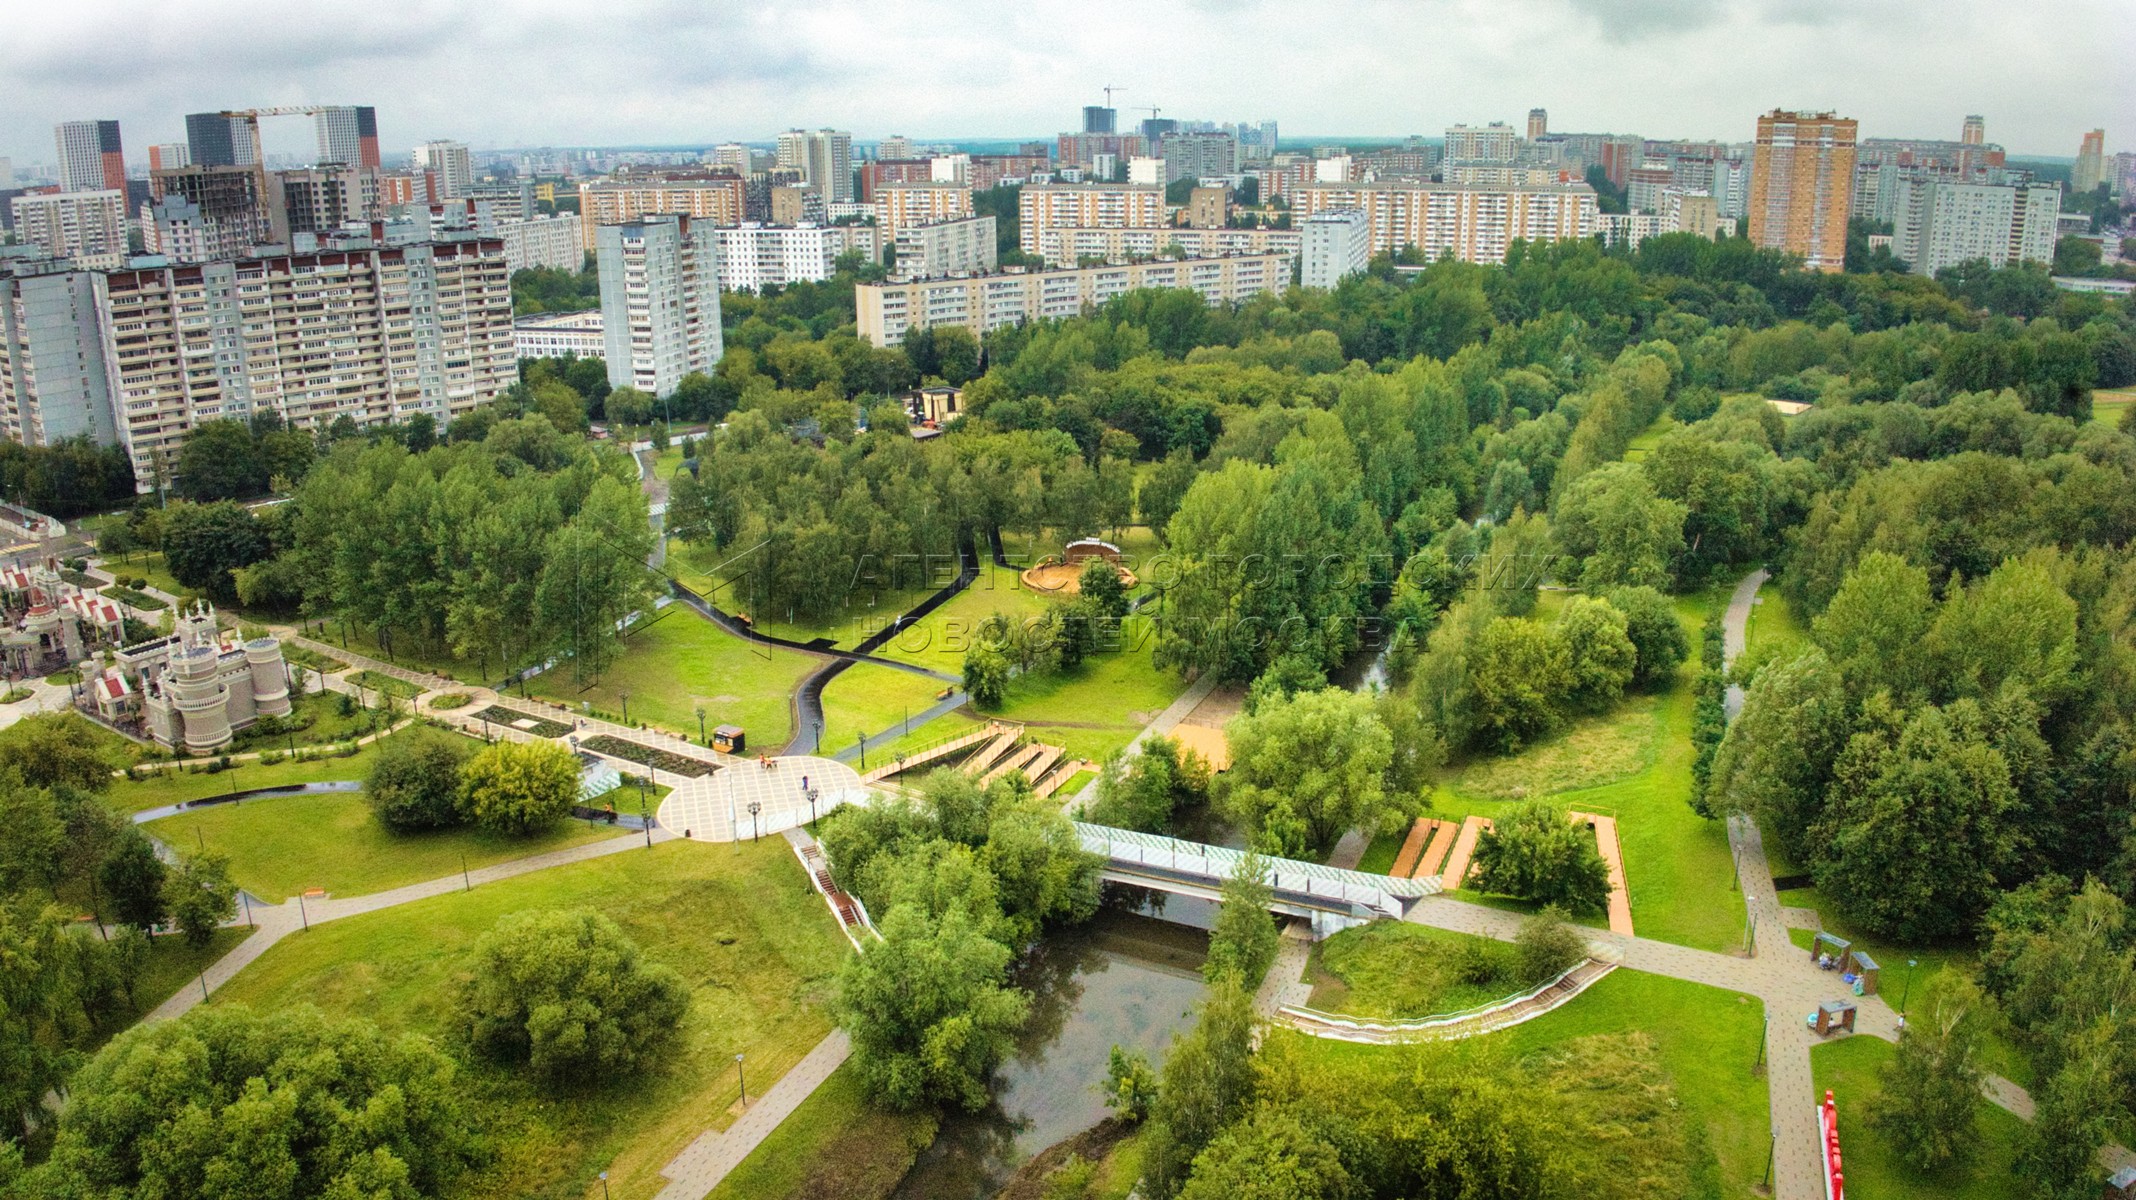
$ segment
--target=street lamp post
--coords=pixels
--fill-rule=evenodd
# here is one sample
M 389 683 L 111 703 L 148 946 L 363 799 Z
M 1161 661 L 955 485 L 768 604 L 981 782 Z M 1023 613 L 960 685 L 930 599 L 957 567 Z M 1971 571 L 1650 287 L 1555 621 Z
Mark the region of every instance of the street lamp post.
M 761 808 L 761 803 L 757 801 L 750 801 L 747 808 L 752 818 L 752 842 L 760 840 L 759 815 Z
M 707 713 L 703 707 L 698 707 L 695 711 L 696 716 L 700 724 L 700 740 L 702 744 L 710 745 L 706 735 L 705 724 Z
M 628 691 L 619 692 L 622 706 L 622 714 L 623 722 L 626 726 L 630 724 L 628 709 Z
M 805 787 L 804 793 L 809 803 L 811 811 L 811 819 L 810 824 L 812 832 L 817 822 L 817 802 L 819 794 L 819 790 L 811 787 Z
M 1900 1014 L 1903 1019 L 1908 1009 L 1908 1001 L 1910 997 L 1910 987 L 1914 972 L 1914 968 L 1918 966 L 1918 960 L 1910 957 L 1907 961 L 1908 971 L 1905 986 L 1902 990 L 1902 1000 L 1900 1008 Z
M 859 747 L 860 766 L 862 771 L 867 771 L 865 756 L 866 744 L 867 739 L 865 733 L 862 732 L 857 735 Z
M 737 1066 L 738 1083 L 740 1090 L 740 1100 L 742 1107 L 746 1108 L 747 1101 L 746 1090 L 746 1080 L 744 1072 L 744 1056 L 741 1052 L 734 1055 Z
M 608 1172 L 602 1170 L 598 1177 L 602 1183 L 604 1200 L 609 1200 L 610 1194 L 607 1183 L 608 1177 Z

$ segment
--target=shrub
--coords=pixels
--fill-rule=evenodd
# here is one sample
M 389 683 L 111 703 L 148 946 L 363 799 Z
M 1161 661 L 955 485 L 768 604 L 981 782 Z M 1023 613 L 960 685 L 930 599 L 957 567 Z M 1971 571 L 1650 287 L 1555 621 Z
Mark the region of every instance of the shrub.
M 381 824 L 400 831 L 446 827 L 463 823 L 468 819 L 461 802 L 460 774 L 469 754 L 461 740 L 440 737 L 424 731 L 388 740 L 381 746 L 366 781 L 366 795 Z
M 579 762 L 568 749 L 550 742 L 513 743 L 498 742 L 477 753 L 461 767 L 462 803 L 467 814 L 480 825 L 506 833 L 526 834 L 552 825 L 567 816 L 579 793 Z
M 1517 964 L 1521 978 L 1532 987 L 1552 979 L 1588 956 L 1588 941 L 1577 929 L 1566 922 L 1564 911 L 1555 905 L 1547 905 L 1539 912 L 1526 919 L 1517 933 L 1515 941 Z
M 1549 904 L 1560 904 L 1575 911 L 1605 910 L 1610 890 L 1607 868 L 1600 857 L 1591 828 L 1569 822 L 1563 812 L 1540 801 L 1524 804 L 1497 818 L 1492 829 L 1481 835 L 1475 852 L 1476 874 L 1473 886 L 1478 890 Z
M 642 960 L 638 946 L 610 919 L 588 909 L 525 912 L 506 916 L 473 949 L 472 973 L 459 998 L 460 1025 L 470 1045 L 483 1054 L 522 1065 L 549 1084 L 585 1083 L 641 1067 L 664 1051 L 689 1005 L 689 989 L 679 974 L 665 965 Z

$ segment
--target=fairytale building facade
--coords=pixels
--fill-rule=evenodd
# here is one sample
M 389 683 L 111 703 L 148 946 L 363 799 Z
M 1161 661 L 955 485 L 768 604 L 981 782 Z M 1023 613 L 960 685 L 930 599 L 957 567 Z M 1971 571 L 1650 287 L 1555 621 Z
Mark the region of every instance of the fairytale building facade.
M 108 693 L 113 703 L 126 706 L 129 694 L 136 699 L 143 734 L 164 747 L 194 754 L 210 753 L 229 745 L 234 733 L 265 717 L 288 717 L 292 710 L 289 676 L 280 642 L 268 636 L 241 642 L 223 637 L 211 605 L 204 604 L 177 613 L 175 633 L 120 650 L 98 684 L 96 699 L 101 709 Z

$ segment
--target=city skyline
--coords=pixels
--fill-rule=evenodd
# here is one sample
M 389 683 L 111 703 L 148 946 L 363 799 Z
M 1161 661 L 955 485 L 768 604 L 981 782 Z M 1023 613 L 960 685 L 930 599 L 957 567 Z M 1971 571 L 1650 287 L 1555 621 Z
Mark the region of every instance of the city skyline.
M 444 0 L 410 8 L 382 29 L 367 8 L 328 0 L 297 28 L 273 18 L 264 0 L 206 0 L 149 11 L 96 2 L 18 14 L 0 59 L 13 96 L 0 120 L 0 154 L 23 164 L 49 158 L 57 121 L 118 118 L 133 166 L 151 144 L 180 140 L 184 113 L 250 105 L 376 103 L 388 154 L 446 137 L 483 149 L 763 141 L 792 126 L 850 128 L 861 143 L 899 133 L 927 140 L 1045 137 L 1065 128 L 1111 84 L 1124 121 L 1156 104 L 1167 116 L 1224 121 L 1277 118 L 1292 137 L 1436 135 L 1451 123 L 1519 120 L 1533 106 L 1550 110 L 1552 128 L 1749 141 L 1757 115 L 1776 106 L 1839 110 L 1859 118 L 1863 137 L 1956 137 L 1965 114 L 1985 114 L 1987 138 L 2022 156 L 2071 157 L 2083 132 L 2105 126 L 2109 152 L 2127 147 L 2116 131 L 2136 128 L 2136 92 L 2113 84 L 2115 27 L 2130 20 L 2115 0 L 2074 0 L 2049 21 L 2013 22 L 2007 7 L 1978 0 L 1793 5 L 1695 0 L 1455 0 L 1398 7 L 1373 0 L 1341 0 L 1309 10 L 1255 0 L 1197 0 L 1160 11 L 1103 0 L 1067 12 L 934 0 L 796 5 L 780 0 L 741 11 L 698 12 L 652 0 L 598 9 L 519 3 L 500 21 L 496 7 Z M 301 153 L 310 133 L 297 121 L 265 128 L 268 149 Z

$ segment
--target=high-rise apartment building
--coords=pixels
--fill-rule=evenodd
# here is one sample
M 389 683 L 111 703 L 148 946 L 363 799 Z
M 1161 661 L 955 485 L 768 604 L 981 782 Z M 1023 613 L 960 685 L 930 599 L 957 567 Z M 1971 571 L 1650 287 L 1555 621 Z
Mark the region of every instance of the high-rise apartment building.
M 23 243 L 40 246 L 54 258 L 71 259 L 84 268 L 115 267 L 123 261 L 128 249 L 124 190 L 94 190 L 15 196 L 11 202 L 14 229 Z
M 735 225 L 747 218 L 747 185 L 742 177 L 725 173 L 693 171 L 685 172 L 620 172 L 607 178 L 580 182 L 578 189 L 585 250 L 597 249 L 597 230 L 603 225 L 628 223 L 647 216 L 668 213 L 686 215 L 704 224 Z
M 2073 192 L 2088 193 L 2094 191 L 2105 178 L 2104 170 L 2103 129 L 2095 129 L 2084 134 L 2071 175 Z
M 2056 245 L 2060 189 L 2052 184 L 2012 185 L 1957 182 L 1916 174 L 1898 177 L 1894 192 L 1892 253 L 1917 274 L 1930 275 L 1963 262 L 1983 260 L 1996 269 L 2025 261 L 2051 263 Z
M 1967 115 L 1963 122 L 1960 142 L 1965 145 L 1976 146 L 1984 145 L 1985 140 L 1984 127 L 1984 118 L 1979 115 Z
M 1526 137 L 1531 141 L 1535 141 L 1544 137 L 1548 132 L 1547 113 L 1544 108 L 1533 108 L 1528 112 Z
M 599 277 L 609 383 L 615 387 L 629 386 L 657 397 L 669 395 L 687 373 L 713 371 L 723 353 L 719 295 L 718 245 L 713 228 L 682 215 L 657 215 L 627 223 L 598 226 L 597 236 Z
M 190 166 L 258 166 L 258 148 L 256 140 L 257 121 L 246 117 L 226 115 L 219 112 L 189 114 L 185 119 Z
M 2126 206 L 2129 198 L 2136 197 L 2136 152 L 2123 151 L 2113 156 L 2109 169 L 2110 181 L 2114 195 L 2121 198 Z M 0 160 L 0 176 L 4 176 L 4 160 Z
M 412 153 L 412 165 L 419 170 L 426 170 L 436 175 L 441 200 L 465 195 L 473 183 L 473 170 L 470 149 L 465 143 L 448 140 L 436 140 L 419 145 Z
M 1754 244 L 1800 255 L 1809 269 L 1830 272 L 1842 271 L 1855 168 L 1857 120 L 1825 114 L 1775 110 L 1758 118 L 1749 204 L 1749 238 Z
M 1330 209 L 1314 213 L 1302 223 L 1301 282 L 1305 286 L 1332 290 L 1346 276 L 1363 273 L 1371 254 L 1371 219 L 1363 209 Z
M 1159 140 L 1159 155 L 1164 160 L 1166 184 L 1182 179 L 1227 177 L 1238 173 L 1239 149 L 1237 139 L 1228 133 L 1186 132 L 1167 134 Z
M 724 290 L 762 292 L 765 287 L 826 280 L 834 274 L 838 257 L 853 251 L 875 260 L 879 256 L 876 227 L 864 225 L 833 226 L 808 224 L 781 227 L 745 221 L 742 225 L 709 231 L 716 238 L 719 284 Z
M 63 122 L 55 127 L 56 160 L 60 189 L 67 192 L 114 190 L 125 191 L 126 179 L 119 124 L 116 120 L 83 120 Z
M 581 218 L 576 213 L 561 212 L 551 215 L 538 215 L 524 218 L 508 217 L 495 220 L 496 235 L 503 241 L 508 271 L 514 271 L 538 267 L 576 272 L 583 267 L 584 251 Z
M 1085 106 L 1082 110 L 1082 132 L 1088 134 L 1112 134 L 1116 132 L 1117 110 L 1108 106 Z
M 191 163 L 189 147 L 183 142 L 150 145 L 148 152 L 148 159 L 151 172 L 176 168 L 185 166 Z
M 334 162 L 318 166 L 270 172 L 267 176 L 268 204 L 282 216 L 277 227 L 278 241 L 299 234 L 317 235 L 339 229 L 343 224 L 362 217 L 365 207 L 359 169 Z
M 108 446 L 117 440 L 116 413 L 104 364 L 105 344 L 100 316 L 103 311 L 103 275 L 84 269 L 56 269 L 21 275 L 0 274 L 0 433 L 16 442 L 39 447 L 82 435 Z
M 805 184 L 818 192 L 825 204 L 849 202 L 853 199 L 853 168 L 850 132 L 827 129 L 809 130 L 794 129 L 779 134 L 777 140 L 777 166 L 802 170 Z
M 748 146 L 737 143 L 726 143 L 715 147 L 706 157 L 706 165 L 729 171 L 739 176 L 747 176 L 754 168 L 753 152 Z
M 1147 143 L 1143 137 L 1133 133 L 1064 133 L 1057 136 L 1056 155 L 1060 167 L 1090 167 L 1099 154 L 1110 155 L 1121 162 L 1145 154 Z
M 1150 228 L 1049 228 L 1041 238 L 1039 253 L 1049 267 L 1067 268 L 1092 260 L 1116 263 L 1140 259 L 1280 255 L 1290 261 L 1299 258 L 1303 235 L 1300 228 L 1198 228 L 1162 226 Z
M 883 230 L 885 239 L 894 242 L 901 228 L 967 218 L 973 214 L 972 190 L 967 186 L 914 181 L 891 183 L 881 187 L 874 194 L 878 224 Z
M 1026 253 L 1042 253 L 1041 244 L 1049 228 L 1158 228 L 1168 223 L 1163 187 L 1130 184 L 1027 184 L 1019 194 L 1019 247 Z
M 1517 132 L 1504 122 L 1493 122 L 1483 127 L 1457 125 L 1446 129 L 1444 157 L 1448 163 L 1481 164 L 1510 164 L 1515 161 L 1519 139 Z
M 271 196 L 266 173 L 250 166 L 196 164 L 150 173 L 151 212 L 143 215 L 144 231 L 151 252 L 164 254 L 178 261 L 201 261 L 244 254 L 255 246 L 283 241 L 287 236 L 285 211 Z M 184 205 L 167 204 L 173 198 L 184 201 Z M 167 220 L 169 239 L 164 241 Z
M 1272 255 L 1177 259 L 942 279 L 857 284 L 855 294 L 859 336 L 879 347 L 899 345 L 910 332 L 941 326 L 962 326 L 981 334 L 1009 325 L 1072 316 L 1132 290 L 1143 288 L 1179 288 L 1195 290 L 1212 306 L 1239 302 L 1258 294 L 1280 292 L 1290 283 L 1290 258 Z
M 47 314 L 43 341 L 0 335 L 0 384 L 13 400 L 7 433 L 24 440 L 53 437 L 61 427 L 128 448 L 143 491 L 168 467 L 187 432 L 203 421 L 272 411 L 298 427 L 323 428 L 344 414 L 365 425 L 401 420 L 420 411 L 446 421 L 494 397 L 516 379 L 509 282 L 499 241 L 485 240 L 379 247 L 364 238 L 342 249 L 106 272 L 71 272 L 0 279 L 0 312 L 42 305 Z M 74 322 L 71 350 L 64 324 Z
M 919 156 L 911 139 L 901 135 L 894 135 L 880 140 L 874 159 L 898 161 L 914 159 Z
M 380 171 L 382 163 L 374 108 L 370 106 L 331 106 L 313 113 L 319 163 L 336 163 L 370 171 Z
M 961 273 L 978 274 L 994 270 L 999 263 L 995 217 L 988 215 L 899 227 L 894 234 L 895 272 L 901 278 L 932 278 Z
M 1512 240 L 1552 241 L 1587 238 L 1597 231 L 1599 211 L 1594 190 L 1584 183 L 1525 186 L 1470 185 L 1400 180 L 1368 183 L 1312 183 L 1291 192 L 1294 222 L 1331 210 L 1363 209 L 1371 223 L 1371 253 L 1392 253 L 1415 246 L 1429 261 L 1450 255 L 1465 262 L 1502 263 Z

